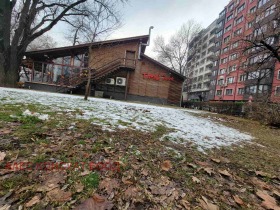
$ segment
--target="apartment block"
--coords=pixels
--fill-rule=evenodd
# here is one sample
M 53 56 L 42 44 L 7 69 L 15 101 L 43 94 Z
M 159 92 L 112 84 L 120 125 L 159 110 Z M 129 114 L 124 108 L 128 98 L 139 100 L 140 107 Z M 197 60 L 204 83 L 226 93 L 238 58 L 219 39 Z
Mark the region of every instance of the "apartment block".
M 220 54 L 223 41 L 224 27 L 225 23 L 226 15 L 227 8 L 224 8 L 224 10 L 220 12 L 219 16 L 216 22 L 217 26 L 216 30 L 215 47 L 213 50 L 214 51 L 213 66 L 210 81 L 209 95 L 208 98 L 210 100 L 214 100 L 215 96 L 216 86 L 217 79 L 217 75 L 219 70 L 220 58 Z
M 259 99 L 262 97 L 275 102 L 280 102 L 280 64 L 276 59 L 269 56 L 270 51 L 260 47 L 250 47 L 248 40 L 262 40 L 262 36 L 267 35 L 266 41 L 271 45 L 278 44 L 279 39 L 273 38 L 274 34 L 280 34 L 280 21 L 274 18 L 279 11 L 276 10 L 276 4 L 279 0 L 231 0 L 220 13 L 218 19 L 212 23 L 196 37 L 192 41 L 190 45 L 190 51 L 188 55 L 188 63 L 187 67 L 189 80 L 187 82 L 188 100 L 213 101 L 246 101 L 250 99 Z
M 188 88 L 187 87 L 188 93 L 188 100 L 192 100 L 209 101 L 210 82 L 211 82 L 212 69 L 214 65 L 215 55 L 214 51 L 216 48 L 215 43 L 216 35 L 216 31 L 218 27 L 216 20 L 210 24 L 207 28 L 203 30 L 194 38 L 190 44 L 190 50 L 188 56 L 188 60 L 187 69 L 189 80 L 187 84 Z
M 242 52 L 244 47 L 241 38 L 246 36 L 252 33 L 252 29 L 248 26 L 251 20 L 251 13 L 256 12 L 257 0 L 234 0 L 229 3 L 226 7 L 226 14 L 224 28 L 224 33 L 222 37 L 222 43 L 219 61 L 219 67 L 215 74 L 217 74 L 216 87 L 215 95 L 214 100 L 232 101 L 241 101 L 244 99 L 245 87 L 245 80 L 247 79 L 247 75 L 244 72 L 244 66 L 247 60 L 247 56 Z

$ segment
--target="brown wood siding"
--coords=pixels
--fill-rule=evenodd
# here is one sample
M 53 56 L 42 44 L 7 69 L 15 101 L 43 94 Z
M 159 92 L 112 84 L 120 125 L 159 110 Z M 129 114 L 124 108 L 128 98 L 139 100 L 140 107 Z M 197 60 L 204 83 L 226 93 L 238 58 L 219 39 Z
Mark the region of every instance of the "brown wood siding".
M 102 46 L 93 49 L 91 54 L 90 57 L 90 67 L 95 69 L 99 68 L 112 61 L 119 58 L 125 58 L 126 52 L 128 50 L 137 52 L 136 53 L 136 57 L 138 53 L 138 48 L 139 44 L 138 41 L 133 41 L 133 42 L 117 44 L 115 44 L 111 46 Z
M 146 73 L 157 75 L 166 75 L 167 77 L 167 71 L 162 69 L 160 66 L 156 65 L 150 61 L 143 58 L 140 62 L 138 59 L 136 68 L 134 72 L 131 72 L 129 80 L 130 87 L 129 88 L 129 94 L 141 96 L 145 96 L 159 98 L 163 98 L 167 99 L 168 95 L 169 83 L 171 82 L 167 81 L 161 81 L 163 80 L 157 81 L 158 80 L 148 79 L 144 78 L 143 74 Z
M 178 78 L 179 77 L 174 76 L 174 81 L 170 81 L 170 86 L 168 94 L 168 103 L 179 105 L 180 103 L 181 98 L 182 84 L 183 83 L 182 79 Z

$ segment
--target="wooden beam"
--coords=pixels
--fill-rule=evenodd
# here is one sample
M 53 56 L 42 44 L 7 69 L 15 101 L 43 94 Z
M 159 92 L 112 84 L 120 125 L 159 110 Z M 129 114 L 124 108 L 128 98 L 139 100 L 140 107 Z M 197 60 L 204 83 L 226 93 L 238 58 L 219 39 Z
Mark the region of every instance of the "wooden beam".
M 129 83 L 129 79 L 130 73 L 128 69 L 127 71 L 126 83 L 125 94 L 125 100 L 127 100 L 128 87 Z

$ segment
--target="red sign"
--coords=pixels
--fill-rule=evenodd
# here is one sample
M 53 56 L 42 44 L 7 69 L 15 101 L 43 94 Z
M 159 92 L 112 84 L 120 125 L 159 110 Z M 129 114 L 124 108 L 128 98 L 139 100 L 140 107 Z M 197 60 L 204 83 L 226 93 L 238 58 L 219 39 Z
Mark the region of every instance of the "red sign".
M 143 78 L 146 79 L 150 79 L 158 81 L 162 80 L 163 81 L 174 81 L 174 77 L 168 77 L 165 75 L 155 74 L 143 73 Z

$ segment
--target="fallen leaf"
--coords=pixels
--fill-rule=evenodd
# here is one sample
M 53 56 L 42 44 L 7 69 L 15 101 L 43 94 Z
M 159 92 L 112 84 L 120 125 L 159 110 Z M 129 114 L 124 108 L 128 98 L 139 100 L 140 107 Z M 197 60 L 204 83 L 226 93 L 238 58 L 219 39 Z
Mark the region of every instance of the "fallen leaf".
M 271 190 L 271 186 L 255 177 L 252 178 L 252 183 L 256 186 L 262 188 L 262 189 Z
M 202 198 L 203 199 L 199 199 L 201 207 L 206 210 L 219 210 L 219 207 L 216 205 L 207 200 L 208 199 L 203 196 L 202 197 Z
M 148 171 L 145 169 L 144 168 L 141 172 L 142 175 L 147 176 L 148 176 Z
M 130 187 L 128 188 L 127 188 L 125 192 L 124 193 L 124 194 L 126 198 L 132 198 L 136 197 L 138 193 L 138 189 L 135 187 Z
M 232 177 L 232 175 L 226 170 L 218 170 L 219 173 L 223 175 L 228 177 Z
M 197 168 L 197 165 L 190 163 L 187 164 L 187 165 L 195 169 Z
M 5 204 L 4 206 L 0 206 L 0 210 L 9 210 L 11 206 L 12 205 Z
M 242 199 L 237 195 L 234 195 L 233 197 L 235 202 L 240 205 L 243 205 L 244 203 Z
M 38 186 L 36 190 L 39 192 L 47 192 L 59 187 L 59 183 L 65 183 L 65 178 L 66 178 L 63 173 L 57 172 L 58 173 L 47 174 L 47 175 L 42 177 L 43 180 L 44 178 L 44 182 L 40 185 Z
M 50 200 L 56 202 L 54 201 L 59 202 L 65 202 L 71 200 L 72 193 L 71 192 L 67 192 L 60 190 L 62 189 L 57 188 L 53 190 L 48 192 L 47 195 L 47 196 Z
M 275 198 L 274 198 L 267 193 L 267 191 L 265 191 L 257 190 L 256 195 L 262 199 L 263 201 L 261 205 L 263 207 L 267 209 L 278 210 L 280 210 L 280 207 L 278 206 L 276 201 Z
M 208 168 L 203 168 L 204 171 L 208 173 L 209 176 L 210 174 L 210 177 L 213 173 L 214 175 L 214 172 L 212 168 L 210 168 L 206 167 Z
M 109 201 L 108 201 L 103 197 L 96 194 L 94 194 L 93 197 L 86 200 L 74 209 L 75 210 L 110 210 L 112 209 L 114 205 Z
M 79 193 L 83 191 L 84 187 L 84 185 L 83 184 L 79 182 L 80 183 L 76 183 L 74 186 L 76 190 L 76 192 L 77 192 Z
M 12 133 L 12 130 L 8 129 L 1 129 L 0 132 L 0 134 L 5 135 Z
M 258 176 L 271 178 L 273 177 L 269 174 L 265 172 L 259 171 L 255 171 L 255 174 Z
M 161 165 L 161 169 L 165 171 L 169 171 L 172 167 L 171 161 L 167 160 L 165 160 Z
M 204 167 L 210 166 L 210 164 L 206 162 L 196 161 L 197 164 Z
M 119 182 L 115 179 L 106 178 L 100 182 L 99 188 L 101 189 L 105 189 L 109 196 L 113 191 L 113 189 L 119 188 Z
M 3 161 L 6 155 L 6 153 L 4 152 L 0 152 L 0 161 Z
M 180 203 L 186 210 L 190 210 L 190 203 L 186 200 L 181 200 Z
M 130 178 L 122 177 L 122 182 L 125 184 L 130 185 L 134 183 L 128 179 Z
M 211 160 L 216 163 L 220 163 L 222 161 L 219 159 L 212 158 Z
M 79 176 L 85 176 L 90 174 L 91 172 L 88 170 L 84 170 L 86 171 L 81 172 Z
M 201 182 L 197 177 L 193 176 L 192 177 L 192 181 L 199 184 Z
M 40 201 L 40 197 L 36 195 L 37 196 L 35 196 L 29 201 L 25 204 L 25 207 L 31 207 Z

